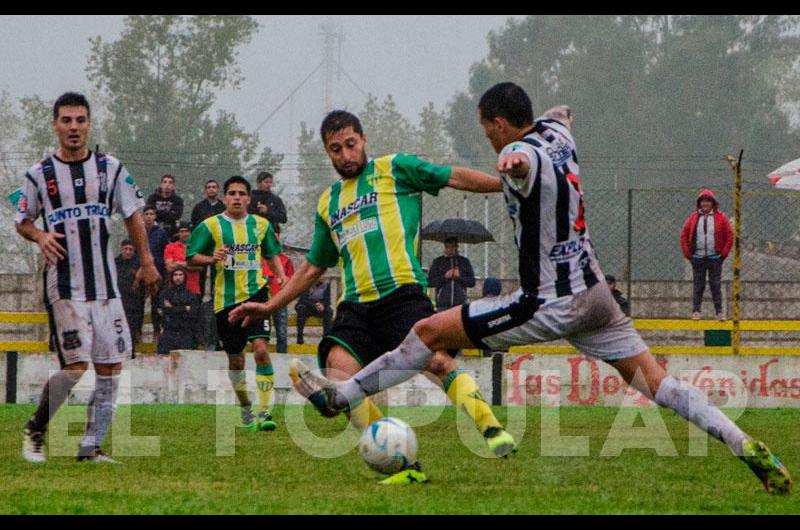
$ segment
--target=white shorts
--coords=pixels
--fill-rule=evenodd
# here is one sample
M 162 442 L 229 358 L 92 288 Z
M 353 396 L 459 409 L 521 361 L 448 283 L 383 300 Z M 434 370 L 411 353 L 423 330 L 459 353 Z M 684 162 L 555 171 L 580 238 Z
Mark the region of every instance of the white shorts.
M 53 303 L 48 310 L 51 332 L 60 361 L 63 366 L 81 362 L 91 362 L 97 364 L 116 364 L 131 358 L 132 350 L 132 341 L 121 299 L 84 302 L 83 301 L 59 300 Z
M 632 320 L 621 311 L 605 282 L 599 282 L 584 292 L 544 302 L 526 296 L 521 290 L 506 296 L 482 299 L 462 306 L 462 320 L 468 336 L 477 346 L 501 351 L 513 346 L 545 342 L 564 339 L 588 358 L 611 362 L 635 356 L 647 350 L 647 346 L 633 326 Z

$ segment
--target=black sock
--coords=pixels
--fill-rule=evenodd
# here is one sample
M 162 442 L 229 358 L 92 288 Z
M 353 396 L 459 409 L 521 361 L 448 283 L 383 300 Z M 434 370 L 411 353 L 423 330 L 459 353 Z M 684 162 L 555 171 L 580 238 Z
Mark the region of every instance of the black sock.
M 67 398 L 70 391 L 77 382 L 77 379 L 73 380 L 63 369 L 50 378 L 44 387 L 40 398 L 40 402 L 36 411 L 28 423 L 26 427 L 32 431 L 41 432 L 45 431 L 50 420 Z

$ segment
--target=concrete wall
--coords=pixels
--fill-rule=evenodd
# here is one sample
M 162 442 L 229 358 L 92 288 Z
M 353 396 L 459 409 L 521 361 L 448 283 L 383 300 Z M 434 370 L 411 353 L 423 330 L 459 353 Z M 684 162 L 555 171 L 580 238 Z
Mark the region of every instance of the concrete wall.
M 491 402 L 495 392 L 502 392 L 502 402 L 509 405 L 614 406 L 650 406 L 649 401 L 625 385 L 613 369 L 602 363 L 587 360 L 580 355 L 504 355 L 502 376 L 493 382 L 491 358 L 461 358 L 459 364 L 474 375 L 485 399 Z M 752 407 L 800 407 L 800 357 L 725 356 L 673 356 L 658 357 L 670 374 L 689 381 L 709 394 L 711 400 L 721 406 Z M 226 374 L 227 361 L 223 353 L 187 351 L 166 356 L 143 355 L 126 364 L 127 372 L 123 402 L 140 403 L 235 403 Z M 18 365 L 17 403 L 35 403 L 49 374 L 59 368 L 52 354 L 20 354 Z M 424 377 L 417 376 L 409 382 L 378 397 L 377 402 L 398 405 L 442 405 L 448 403 L 444 393 Z M 276 378 L 274 399 L 276 404 L 299 404 L 303 401 L 291 388 L 288 376 L 288 362 L 292 355 L 273 355 Z M 86 402 L 93 384 L 92 373 L 86 375 L 74 392 L 74 400 Z M 0 396 L 5 396 L 5 354 L 0 354 Z M 254 366 L 249 355 L 248 364 L 251 391 L 255 389 Z M 313 358 L 302 356 L 309 363 Z

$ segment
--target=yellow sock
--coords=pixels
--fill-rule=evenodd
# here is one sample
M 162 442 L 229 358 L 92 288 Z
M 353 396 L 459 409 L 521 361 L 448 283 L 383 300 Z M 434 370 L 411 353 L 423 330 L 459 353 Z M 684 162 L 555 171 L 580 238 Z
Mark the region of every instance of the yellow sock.
M 256 380 L 259 399 L 259 407 L 261 412 L 269 410 L 269 406 L 272 392 L 274 387 L 274 372 L 271 364 L 266 366 L 256 365 Z
M 228 373 L 233 389 L 241 406 L 248 406 L 251 404 L 246 377 L 246 370 L 229 370 Z
M 444 388 L 448 396 L 457 408 L 465 411 L 472 419 L 482 435 L 490 428 L 502 428 L 490 407 L 484 400 L 478 387 L 473 378 L 468 374 L 457 369 L 451 372 L 444 384 Z
M 358 406 L 351 408 L 349 416 L 350 423 L 360 432 L 362 431 L 372 423 L 377 420 L 384 417 L 381 411 L 368 399 L 364 399 Z

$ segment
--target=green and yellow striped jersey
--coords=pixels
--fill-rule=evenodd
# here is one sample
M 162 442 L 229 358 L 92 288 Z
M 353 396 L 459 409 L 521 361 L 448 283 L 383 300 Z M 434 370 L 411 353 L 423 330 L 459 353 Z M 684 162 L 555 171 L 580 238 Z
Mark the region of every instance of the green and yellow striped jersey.
M 215 295 L 213 312 L 217 313 L 226 308 L 245 301 L 252 297 L 268 283 L 263 273 L 261 257 L 269 259 L 280 253 L 281 247 L 268 220 L 260 216 L 249 214 L 241 220 L 235 220 L 222 213 L 205 220 L 194 229 L 187 245 L 186 259 L 197 254 L 212 256 L 217 248 L 227 247 L 227 257 L 213 265 Z
M 340 300 L 364 303 L 380 299 L 402 285 L 417 284 L 427 288 L 427 281 L 421 267 L 417 253 L 421 212 L 421 191 L 436 195 L 448 182 L 453 168 L 438 166 L 411 155 L 391 154 L 371 161 L 359 177 L 339 180 L 321 195 L 317 207 L 313 242 L 306 259 L 312 264 L 325 269 L 339 264 L 343 291 Z

